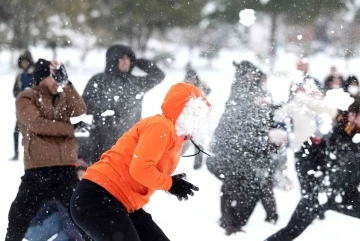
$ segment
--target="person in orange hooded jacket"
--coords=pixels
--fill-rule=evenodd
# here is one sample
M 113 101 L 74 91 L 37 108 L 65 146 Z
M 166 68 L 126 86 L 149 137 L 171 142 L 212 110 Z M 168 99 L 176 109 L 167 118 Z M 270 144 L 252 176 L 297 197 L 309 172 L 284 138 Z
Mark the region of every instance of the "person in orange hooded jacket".
M 210 116 L 211 106 L 198 88 L 190 84 L 179 83 L 172 86 L 168 92 L 161 107 L 163 113 L 139 121 L 122 136 L 111 149 L 103 153 L 99 161 L 88 168 L 71 199 L 71 214 L 74 221 L 92 238 L 97 241 L 108 240 L 122 240 L 133 241 L 156 240 L 161 241 L 169 240 L 162 231 L 152 219 L 150 215 L 141 208 L 148 203 L 151 195 L 157 190 L 164 190 L 174 195 L 180 200 L 188 200 L 188 195 L 193 196 L 193 190 L 198 192 L 199 188 L 184 180 L 186 174 L 171 175 L 177 166 L 185 139 L 191 138 L 196 142 L 203 142 L 207 132 L 206 127 Z

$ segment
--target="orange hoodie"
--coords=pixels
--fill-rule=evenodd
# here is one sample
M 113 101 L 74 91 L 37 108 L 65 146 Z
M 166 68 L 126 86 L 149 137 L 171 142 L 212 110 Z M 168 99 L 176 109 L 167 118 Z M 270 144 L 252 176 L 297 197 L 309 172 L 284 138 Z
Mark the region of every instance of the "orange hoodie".
M 148 202 L 151 195 L 157 190 L 169 190 L 172 184 L 171 175 L 177 166 L 181 154 L 184 141 L 184 136 L 177 136 L 175 129 L 175 124 L 177 119 L 188 101 L 193 97 L 198 97 L 202 96 L 201 91 L 191 84 L 179 83 L 170 88 L 166 96 L 162 105 L 162 115 L 156 115 L 142 120 L 137 123 L 121 137 L 112 148 L 104 153 L 98 162 L 89 167 L 83 177 L 84 178 L 100 185 L 110 193 L 126 207 L 128 212 L 140 209 Z

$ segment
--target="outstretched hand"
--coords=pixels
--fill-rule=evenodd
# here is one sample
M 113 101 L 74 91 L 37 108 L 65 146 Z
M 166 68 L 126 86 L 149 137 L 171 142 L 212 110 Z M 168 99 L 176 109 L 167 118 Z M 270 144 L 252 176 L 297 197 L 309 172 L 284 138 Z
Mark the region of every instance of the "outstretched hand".
M 194 194 L 193 190 L 194 191 L 199 191 L 199 188 L 196 186 L 184 180 L 185 178 L 186 180 L 186 174 L 184 173 L 180 174 L 179 174 L 172 176 L 172 180 L 173 182 L 171 188 L 169 189 L 169 193 L 176 196 L 179 200 L 180 201 L 184 200 L 188 200 L 188 195 L 193 196 Z

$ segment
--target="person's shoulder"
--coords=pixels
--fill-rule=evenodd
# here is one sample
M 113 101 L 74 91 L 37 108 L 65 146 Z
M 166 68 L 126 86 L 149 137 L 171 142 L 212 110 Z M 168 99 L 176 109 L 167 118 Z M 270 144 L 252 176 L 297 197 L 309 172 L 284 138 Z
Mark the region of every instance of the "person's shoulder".
M 33 100 L 35 96 L 36 92 L 34 89 L 30 88 L 28 89 L 23 90 L 25 91 L 20 92 L 18 96 L 16 98 L 16 103 L 18 103 L 20 101 L 24 101 Z
M 152 129 L 162 130 L 168 132 L 173 132 L 174 128 L 174 123 L 169 119 L 162 115 L 153 115 L 155 116 L 148 117 L 144 119 L 143 119 L 139 122 L 138 122 L 140 126 L 145 129 L 151 128 Z
M 17 99 L 18 98 L 23 98 L 32 97 L 35 93 L 37 91 L 32 88 L 28 88 L 24 90 L 18 95 Z
M 98 73 L 94 75 L 90 78 L 89 83 L 92 81 L 101 81 L 104 77 L 105 79 L 105 73 L 103 72 L 99 73 Z

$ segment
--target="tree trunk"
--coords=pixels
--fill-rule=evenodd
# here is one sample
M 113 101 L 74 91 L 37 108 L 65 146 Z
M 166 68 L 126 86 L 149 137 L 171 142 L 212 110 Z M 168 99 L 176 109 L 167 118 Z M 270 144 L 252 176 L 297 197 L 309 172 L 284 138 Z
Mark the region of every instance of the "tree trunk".
M 146 26 L 142 28 L 141 33 L 140 31 L 138 38 L 139 36 L 139 50 L 143 53 L 145 52 L 147 48 L 147 44 L 153 32 L 153 28 L 151 28 Z
M 276 54 L 277 46 L 276 39 L 277 21 L 278 15 L 277 13 L 273 13 L 272 15 L 271 13 L 271 24 L 270 41 L 270 58 L 273 66 L 276 58 Z

